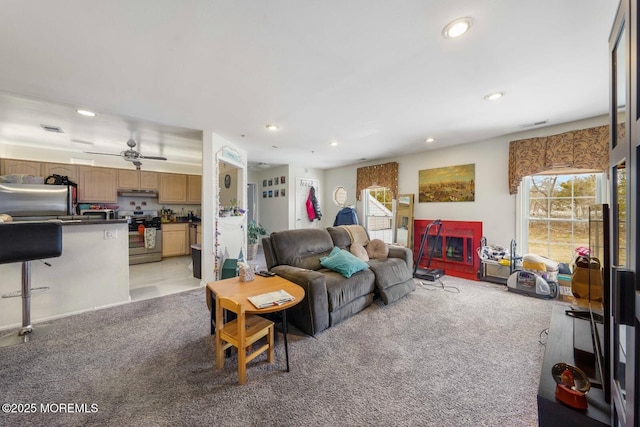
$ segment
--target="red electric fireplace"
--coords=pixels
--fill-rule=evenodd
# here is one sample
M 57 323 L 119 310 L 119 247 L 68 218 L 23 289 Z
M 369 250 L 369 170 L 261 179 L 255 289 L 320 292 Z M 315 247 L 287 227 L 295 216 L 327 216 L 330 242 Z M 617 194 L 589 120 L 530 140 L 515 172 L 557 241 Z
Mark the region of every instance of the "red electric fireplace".
M 480 259 L 477 254 L 482 236 L 482 222 L 476 221 L 450 221 L 442 220 L 442 229 L 440 235 L 436 240 L 436 231 L 433 226 L 429 233 L 422 257 L 418 262 L 419 267 L 423 268 L 427 267 L 429 255 L 433 249 L 433 257 L 428 268 L 438 268 L 445 269 L 445 274 L 472 280 L 478 280 L 478 272 L 480 268 Z M 414 256 L 418 256 L 422 239 L 426 229 L 435 220 L 417 219 L 414 223 Z

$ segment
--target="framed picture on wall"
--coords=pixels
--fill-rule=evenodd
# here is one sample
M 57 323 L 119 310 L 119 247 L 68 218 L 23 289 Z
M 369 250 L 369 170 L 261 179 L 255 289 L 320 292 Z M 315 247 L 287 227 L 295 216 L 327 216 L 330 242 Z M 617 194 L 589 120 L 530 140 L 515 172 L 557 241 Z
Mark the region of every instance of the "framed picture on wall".
M 263 180 L 263 185 L 262 183 L 263 187 L 265 187 L 267 186 L 267 180 L 265 180 L 267 179 Z
M 280 178 L 280 182 L 281 184 L 285 184 L 285 176 L 281 176 Z
M 285 190 L 284 188 L 280 190 L 280 193 L 282 197 L 285 197 Z
M 262 197 L 265 198 L 267 197 L 267 191 L 263 191 L 262 193 Z
M 271 190 L 268 191 L 268 196 L 269 198 L 273 197 L 273 191 Z
M 274 196 L 277 197 L 279 197 L 279 191 L 277 188 L 274 192 Z
M 274 185 L 279 185 L 279 177 L 275 177 L 274 180 Z
M 269 179 L 268 182 L 268 186 L 272 186 L 273 184 L 272 179 Z

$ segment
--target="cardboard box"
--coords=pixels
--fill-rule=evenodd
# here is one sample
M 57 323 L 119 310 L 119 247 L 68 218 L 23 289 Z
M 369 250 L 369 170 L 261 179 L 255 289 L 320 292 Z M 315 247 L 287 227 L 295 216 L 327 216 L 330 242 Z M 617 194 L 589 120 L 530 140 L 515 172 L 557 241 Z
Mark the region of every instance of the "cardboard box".
M 572 280 L 571 275 L 562 274 L 558 274 L 557 279 L 558 287 L 559 285 L 558 300 L 573 303 L 575 299 L 572 293 L 571 288 L 571 282 Z

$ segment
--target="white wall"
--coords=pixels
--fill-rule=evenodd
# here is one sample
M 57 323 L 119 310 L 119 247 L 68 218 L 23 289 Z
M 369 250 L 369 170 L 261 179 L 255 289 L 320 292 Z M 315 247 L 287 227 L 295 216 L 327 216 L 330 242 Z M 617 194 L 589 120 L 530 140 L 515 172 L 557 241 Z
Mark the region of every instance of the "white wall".
M 251 182 L 255 183 L 257 187 L 257 217 L 258 221 L 269 233 L 288 229 L 288 215 L 291 193 L 288 188 L 291 182 L 288 165 L 276 167 L 254 170 L 251 175 Z M 285 198 L 280 195 L 281 189 L 285 189 Z M 285 184 L 280 183 L 280 178 L 285 176 Z M 268 191 L 272 191 L 272 197 L 268 197 Z M 275 190 L 278 190 L 279 195 L 275 198 Z M 277 176 L 279 184 L 274 184 Z M 263 192 L 267 192 L 267 197 L 263 197 Z M 268 184 L 269 180 L 273 183 L 270 187 Z M 267 185 L 263 185 L 267 180 Z
M 223 219 L 225 223 L 221 225 L 222 232 L 218 237 L 219 246 L 215 248 L 216 234 L 215 224 L 219 205 L 218 196 L 218 190 L 220 186 L 224 187 L 224 182 L 219 182 L 218 165 L 218 155 L 224 147 L 228 147 L 235 151 L 240 157 L 240 161 L 236 166 L 240 167 L 242 172 L 238 174 L 239 178 L 238 187 L 238 206 L 243 208 L 247 197 L 246 193 L 247 173 L 247 154 L 245 150 L 213 132 L 204 131 L 203 136 L 203 163 L 202 224 L 203 228 L 202 245 L 202 283 L 207 283 L 215 280 L 215 256 L 217 251 L 222 254 L 228 253 L 230 258 L 236 258 L 241 248 L 246 255 L 246 216 Z M 223 159 L 229 163 L 234 163 L 228 159 Z M 219 269 L 223 264 L 219 262 Z
M 532 130 L 442 149 L 436 149 L 413 155 L 383 159 L 325 171 L 324 186 L 323 192 L 325 203 L 323 226 L 331 226 L 337 213 L 341 208 L 332 202 L 333 192 L 337 186 L 343 186 L 347 191 L 347 205 L 355 204 L 356 196 L 356 178 L 357 168 L 395 161 L 399 164 L 399 173 L 398 190 L 400 194 L 406 193 L 415 195 L 414 212 L 415 219 L 433 219 L 479 221 L 483 221 L 483 232 L 489 243 L 507 246 L 512 239 L 518 239 L 516 231 L 516 211 L 517 197 L 508 193 L 508 162 L 509 142 L 513 140 L 552 135 L 572 130 L 581 129 L 608 124 L 608 116 L 600 116 L 595 118 Z M 475 202 L 418 203 L 418 174 L 419 170 L 466 164 L 475 164 L 476 182 Z M 362 202 L 357 202 L 356 207 L 360 221 L 362 221 Z

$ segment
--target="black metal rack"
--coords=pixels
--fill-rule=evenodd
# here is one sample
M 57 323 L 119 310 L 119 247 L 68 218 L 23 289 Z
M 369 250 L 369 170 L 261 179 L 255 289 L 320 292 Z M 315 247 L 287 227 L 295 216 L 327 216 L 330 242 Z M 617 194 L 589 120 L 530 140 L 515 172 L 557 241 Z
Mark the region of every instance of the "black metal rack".
M 510 261 L 509 266 L 503 265 L 496 261 L 481 259 L 481 264 L 480 271 L 477 273 L 480 280 L 506 285 L 509 276 L 519 269 L 518 262 L 523 258 L 516 255 L 516 242 L 513 238 L 510 243 Z M 483 236 L 481 239 L 481 247 L 487 246 L 487 239 Z

